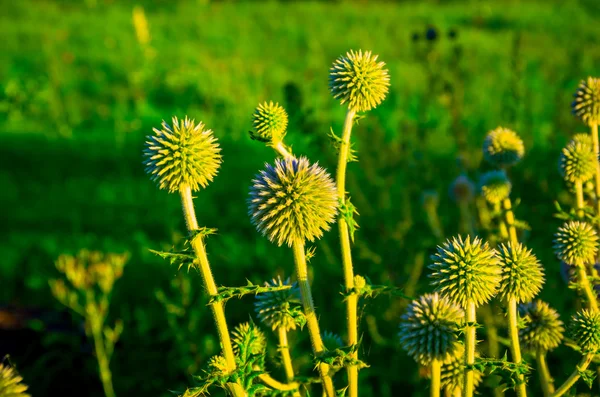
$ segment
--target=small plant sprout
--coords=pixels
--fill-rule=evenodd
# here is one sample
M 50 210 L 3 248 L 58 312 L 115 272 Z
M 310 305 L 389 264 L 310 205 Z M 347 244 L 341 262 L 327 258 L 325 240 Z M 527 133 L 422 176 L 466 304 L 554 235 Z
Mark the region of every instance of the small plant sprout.
M 27 393 L 28 387 L 26 384 L 22 383 L 23 379 L 13 367 L 4 363 L 0 363 L 0 397 L 31 397 L 31 395 Z
M 464 397 L 473 397 L 474 386 L 472 365 L 475 361 L 476 327 L 476 308 L 487 302 L 496 294 L 502 279 L 502 269 L 494 251 L 489 245 L 478 238 L 473 238 L 469 236 L 464 239 L 460 236 L 452 239 L 437 248 L 437 252 L 432 258 L 433 262 L 429 267 L 431 271 L 432 284 L 437 292 L 446 295 L 451 301 L 460 305 L 465 312 L 465 350 L 464 361 L 465 366 Z
M 519 305 L 519 311 L 523 326 L 519 330 L 519 339 L 524 350 L 533 354 L 536 356 L 537 366 L 541 386 L 545 397 L 549 397 L 554 391 L 554 384 L 546 360 L 546 353 L 558 347 L 562 340 L 564 331 L 563 323 L 559 318 L 559 314 L 546 303 L 538 300 L 525 304 Z
M 561 173 L 566 182 L 575 184 L 577 209 L 580 217 L 583 216 L 584 201 L 583 188 L 583 184 L 594 177 L 596 170 L 596 165 L 598 161 L 593 151 L 591 144 L 581 137 L 571 141 L 562 151 L 560 159 L 560 167 Z
M 216 297 L 218 293 L 206 252 L 204 240 L 206 233 L 203 233 L 198 224 L 193 203 L 192 193 L 206 187 L 218 172 L 222 159 L 221 150 L 211 130 L 207 129 L 202 122 L 197 123 L 187 117 L 182 121 L 174 117 L 171 126 L 163 121 L 161 129 L 153 128 L 154 134 L 147 137 L 144 153 L 146 171 L 159 187 L 173 193 L 178 192 L 181 198 L 183 213 L 189 235 L 189 242 L 197 259 L 193 262 L 199 269 L 207 293 L 212 297 Z M 223 301 L 216 299 L 210 304 L 227 366 L 228 373 L 233 373 L 237 367 L 225 316 Z M 229 382 L 225 386 L 234 397 L 245 397 L 245 392 L 239 383 Z
M 441 386 L 441 364 L 451 359 L 457 352 L 460 346 L 459 335 L 464 317 L 464 313 L 460 307 L 446 298 L 436 293 L 424 295 L 410 303 L 406 312 L 402 317 L 398 334 L 402 347 L 420 364 L 431 368 L 431 377 L 430 396 L 439 397 Z
M 340 207 L 340 215 L 338 223 L 342 260 L 344 272 L 344 283 L 347 294 L 354 290 L 354 274 L 351 250 L 351 237 L 353 241 L 353 230 L 358 226 L 354 220 L 354 214 L 358 212 L 346 196 L 346 172 L 347 164 L 352 158 L 350 141 L 353 123 L 357 112 L 364 112 L 376 107 L 384 100 L 389 90 L 390 80 L 388 71 L 385 67 L 385 62 L 377 62 L 378 56 L 368 51 L 364 52 L 351 50 L 336 60 L 330 69 L 329 76 L 329 87 L 334 99 L 339 99 L 341 104 L 348 107 L 344 123 L 342 137 L 335 137 L 339 144 L 339 152 L 336 178 L 337 188 L 337 196 Z M 358 344 L 358 328 L 357 311 L 358 297 L 354 294 L 350 294 L 346 300 L 348 336 L 348 346 L 354 346 Z M 348 369 L 348 397 L 358 397 L 358 365 L 350 365 Z M 355 362 L 358 358 L 357 349 L 350 355 Z
M 499 168 L 505 168 L 510 167 L 518 163 L 524 157 L 524 145 L 522 139 L 513 131 L 509 129 L 501 127 L 498 127 L 488 133 L 484 141 L 483 148 L 484 158 L 491 164 Z
M 283 157 L 289 157 L 291 154 L 284 144 L 283 140 L 287 132 L 288 116 L 284 108 L 277 103 L 270 102 L 259 104 L 254 113 L 253 118 L 253 129 L 250 133 L 251 138 L 266 143 L 277 151 Z
M 289 157 L 275 160 L 275 165 L 268 165 L 254 178 L 248 201 L 249 214 L 253 223 L 261 233 L 278 246 L 285 244 L 293 248 L 297 278 L 307 326 L 310 335 L 313 351 L 317 359 L 325 351 L 315 310 L 308 278 L 305 249 L 305 242 L 320 238 L 325 230 L 329 229 L 330 225 L 335 219 L 338 204 L 335 184 L 327 172 L 317 164 L 311 164 L 304 156 L 299 159 Z M 318 366 L 325 392 L 328 397 L 334 397 L 335 393 L 332 380 L 329 373 L 329 365 L 321 362 Z

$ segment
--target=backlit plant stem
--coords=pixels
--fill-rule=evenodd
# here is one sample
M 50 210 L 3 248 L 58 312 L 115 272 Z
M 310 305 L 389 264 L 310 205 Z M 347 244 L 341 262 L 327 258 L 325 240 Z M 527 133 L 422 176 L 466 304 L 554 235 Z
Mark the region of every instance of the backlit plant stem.
M 468 301 L 465 308 L 466 316 L 465 345 L 465 354 L 464 359 L 465 365 L 463 397 L 473 397 L 474 389 L 474 374 L 472 366 L 475 362 L 476 332 L 475 324 L 476 320 L 476 312 L 475 303 L 472 301 Z
M 297 278 L 298 285 L 299 285 L 306 323 L 310 337 L 314 355 L 318 357 L 322 354 L 325 348 L 322 340 L 318 322 L 315 312 L 311 289 L 308 280 L 308 274 L 305 253 L 304 242 L 298 239 L 293 244 L 293 248 Z M 335 393 L 332 380 L 329 374 L 329 365 L 322 363 L 318 365 L 324 391 L 327 397 L 335 397 Z
M 593 291 L 587 275 L 586 269 L 584 263 L 579 263 L 576 265 L 577 271 L 577 276 L 580 284 L 582 288 L 588 302 L 588 307 L 595 312 L 599 311 L 598 310 L 598 305 L 596 297 Z
M 500 217 L 499 228 L 501 237 L 506 240 L 509 239 L 509 234 L 507 226 L 504 217 Z M 501 203 L 498 203 L 494 204 L 494 212 L 497 213 L 501 213 Z
M 112 382 L 112 376 L 109 364 L 109 358 L 106 349 L 105 340 L 103 336 L 102 331 L 104 320 L 100 317 L 102 316 L 95 308 L 91 314 L 88 310 L 88 314 L 93 338 L 96 356 L 98 363 L 100 376 L 102 383 L 104 392 L 106 397 L 115 397 L 115 394 Z M 87 298 L 87 307 L 94 307 L 95 303 L 93 297 L 91 297 L 91 291 L 88 291 Z
M 188 231 L 191 239 L 190 243 L 194 251 L 197 258 L 197 263 L 207 293 L 212 297 L 216 296 L 218 292 L 208 260 L 202 235 L 196 233 L 199 229 L 198 223 L 196 218 L 190 186 L 185 184 L 180 187 L 180 194 L 182 202 L 182 208 Z M 210 305 L 214 320 L 222 347 L 223 355 L 227 364 L 228 371 L 233 372 L 236 368 L 235 358 L 226 321 L 223 302 L 217 301 Z M 230 393 L 236 397 L 244 397 L 246 393 L 239 384 L 228 383 Z
M 506 223 L 508 227 L 509 237 L 512 244 L 516 246 L 518 242 L 515 224 L 515 219 L 510 198 L 503 199 L 503 206 L 505 213 Z
M 284 158 L 293 157 L 293 156 L 286 148 L 282 141 L 273 142 L 272 148 L 273 147 L 274 149 L 276 151 Z
M 284 327 L 279 327 L 278 329 L 279 347 L 286 376 L 288 384 L 292 383 L 294 379 L 294 374 L 292 362 L 289 347 L 287 331 Z M 293 397 L 300 397 L 300 393 L 297 391 L 293 393 Z
M 546 353 L 539 349 L 536 355 L 538 374 L 539 372 L 540 383 L 543 391 L 544 397 L 549 397 L 555 391 L 552 378 L 549 371 L 546 360 Z
M 350 148 L 350 139 L 353 121 L 356 113 L 354 110 L 348 110 L 346 116 L 344 124 L 342 138 L 339 150 L 339 155 L 336 178 L 338 197 L 341 205 L 345 204 L 346 193 L 345 188 L 346 170 Z M 354 289 L 354 275 L 351 252 L 350 238 L 348 226 L 346 220 L 341 216 L 338 221 L 345 286 L 348 293 Z M 348 339 L 348 346 L 355 346 L 358 342 L 357 304 L 358 299 L 356 294 L 350 294 L 346 300 Z M 358 397 L 358 367 L 354 365 L 348 367 L 347 373 L 348 373 L 349 388 L 348 393 L 349 397 Z M 356 351 L 351 354 L 351 359 L 356 360 L 358 356 Z
M 511 350 L 513 362 L 516 364 L 520 364 L 522 360 L 520 347 L 519 340 L 517 318 L 517 304 L 516 299 L 512 298 L 508 300 L 509 333 L 511 344 Z M 527 395 L 526 390 L 526 386 L 523 375 L 519 376 L 520 383 L 516 387 L 516 392 L 519 397 L 524 397 Z
M 433 360 L 431 364 L 431 374 L 430 393 L 430 397 L 440 397 L 441 372 L 441 362 L 438 360 Z
M 582 371 L 585 371 L 591 362 L 594 356 L 593 354 L 586 354 L 582 359 L 568 379 L 550 396 L 553 397 L 559 397 L 565 394 L 579 379 Z
M 582 183 L 583 182 L 579 181 L 575 183 L 576 193 L 577 210 L 577 214 L 580 218 L 583 217 L 584 200 Z
M 595 185 L 596 199 L 596 214 L 600 216 L 600 162 L 596 161 Z M 600 146 L 598 134 L 598 124 L 593 122 L 590 126 L 593 145 L 593 149 L 597 159 L 600 154 Z

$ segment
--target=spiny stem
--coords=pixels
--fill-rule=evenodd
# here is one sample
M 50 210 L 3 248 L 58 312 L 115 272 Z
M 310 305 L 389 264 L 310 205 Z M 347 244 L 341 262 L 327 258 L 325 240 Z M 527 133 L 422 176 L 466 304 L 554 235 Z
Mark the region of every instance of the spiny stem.
M 195 213 L 190 186 L 185 184 L 180 187 L 180 193 L 184 217 L 186 222 L 187 228 L 191 238 L 191 245 L 197 257 L 197 262 L 206 291 L 212 297 L 217 295 L 218 291 L 212 273 L 206 252 L 202 236 L 198 234 L 194 234 L 199 228 Z M 223 302 L 217 301 L 210 305 L 226 362 L 228 371 L 233 372 L 236 368 L 235 358 L 226 321 Z M 232 386 L 229 391 L 236 397 L 242 397 L 246 394 L 241 388 Z
M 576 266 L 579 283 L 582 287 L 587 300 L 589 308 L 595 312 L 599 311 L 598 310 L 598 304 L 596 296 L 593 291 L 586 271 L 584 263 L 578 263 Z
M 522 360 L 519 340 L 518 333 L 518 328 L 517 305 L 516 299 L 512 298 L 508 302 L 509 333 L 511 344 L 511 350 L 513 362 L 516 364 L 520 364 Z M 526 386 L 523 375 L 519 375 L 519 383 L 516 387 L 516 392 L 519 397 L 526 397 Z
M 596 199 L 596 215 L 600 215 L 600 162 L 596 161 L 595 185 Z M 598 134 L 598 123 L 592 123 L 590 127 L 591 131 L 590 131 L 592 138 L 593 145 L 593 149 L 597 160 L 600 153 L 600 146 Z
M 543 391 L 544 397 L 549 397 L 555 391 L 554 387 L 553 380 L 550 374 L 549 369 L 547 365 L 546 358 L 546 352 L 538 349 L 536 356 L 537 363 L 537 367 L 539 375 L 540 383 Z
M 582 359 L 568 379 L 550 396 L 553 397 L 559 397 L 563 395 L 577 382 L 580 377 L 580 372 L 585 371 L 591 362 L 594 356 L 593 354 L 586 354 Z
M 441 362 L 434 359 L 431 364 L 431 374 L 430 393 L 430 397 L 440 397 L 441 370 Z
M 287 334 L 287 330 L 283 327 L 279 327 L 278 330 L 279 343 L 279 347 L 281 354 L 287 382 L 289 384 L 293 383 L 294 378 L 294 374 L 292 362 L 289 347 Z M 300 393 L 297 391 L 293 393 L 294 397 L 299 397 Z
M 322 339 L 317 318 L 315 312 L 311 289 L 308 280 L 308 274 L 305 255 L 304 242 L 298 238 L 293 244 L 293 248 L 297 278 L 298 284 L 300 288 L 301 298 L 306 319 L 306 323 L 310 336 L 313 352 L 316 357 L 320 356 L 325 349 Z M 327 397 L 335 397 L 335 392 L 332 380 L 329 374 L 329 365 L 322 363 L 318 366 L 322 382 L 323 388 Z
M 345 119 L 339 152 L 336 180 L 339 203 L 345 204 L 346 194 L 345 188 L 347 160 L 350 147 L 350 139 L 354 117 L 356 113 L 354 110 L 348 110 Z M 352 261 L 350 239 L 348 227 L 346 220 L 341 216 L 338 221 L 342 259 L 344 272 L 344 279 L 346 290 L 351 291 L 354 287 L 354 274 Z M 348 335 L 348 345 L 352 346 L 358 343 L 358 332 L 357 309 L 358 297 L 354 294 L 350 294 L 346 300 L 347 321 Z M 347 371 L 349 384 L 348 397 L 358 397 L 358 367 L 354 365 L 348 367 Z M 356 360 L 358 356 L 357 351 L 351 354 L 351 359 Z
M 515 224 L 515 219 L 510 198 L 503 199 L 503 205 L 505 213 L 506 222 L 508 229 L 510 240 L 513 246 L 517 246 L 518 242 Z
M 471 301 L 467 302 L 465 307 L 467 327 L 465 333 L 465 350 L 464 361 L 465 365 L 463 397 L 473 397 L 474 389 L 474 376 L 473 369 L 469 368 L 474 364 L 475 360 L 476 330 L 474 324 L 476 321 L 476 312 L 475 303 Z

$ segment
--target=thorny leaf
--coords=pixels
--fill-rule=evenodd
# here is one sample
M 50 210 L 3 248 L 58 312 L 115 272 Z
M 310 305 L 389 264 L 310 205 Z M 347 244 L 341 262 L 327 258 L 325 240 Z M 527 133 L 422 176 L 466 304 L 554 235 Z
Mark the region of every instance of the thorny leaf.
M 596 377 L 596 372 L 592 370 L 588 369 L 583 371 L 578 368 L 577 369 L 582 380 L 587 384 L 590 389 L 592 389 L 594 381 Z
M 381 285 L 377 285 L 371 284 L 369 277 L 364 277 L 364 285 L 360 285 L 356 284 L 354 288 L 350 290 L 346 290 L 345 286 L 342 286 L 342 290 L 341 294 L 346 298 L 352 295 L 356 295 L 359 297 L 374 298 L 383 293 L 384 293 L 410 300 L 415 299 L 403 293 L 403 288 Z
M 330 133 L 329 135 L 336 150 L 339 152 L 342 142 L 342 138 L 338 137 L 334 132 L 332 127 L 330 127 Z M 356 162 L 359 160 L 356 156 L 357 151 L 352 148 L 354 146 L 351 142 L 348 148 L 348 150 L 347 162 Z
M 343 367 L 352 366 L 357 366 L 359 369 L 369 367 L 367 364 L 360 360 L 352 357 L 352 355 L 356 352 L 361 342 L 360 340 L 358 343 L 350 346 L 346 346 L 334 349 L 335 350 L 327 350 L 321 353 L 315 360 L 316 367 L 320 364 L 324 363 L 330 365 L 334 370 L 338 370 Z
M 340 198 L 339 205 L 340 217 L 347 223 L 350 234 L 351 241 L 354 243 L 354 235 L 355 231 L 360 227 L 354 218 L 354 214 L 359 215 L 359 214 L 356 208 L 351 202 L 349 196 L 343 203 Z
M 194 265 L 196 258 L 190 248 L 187 248 L 181 251 L 174 251 L 170 252 L 166 251 L 158 251 L 150 249 L 150 252 L 159 256 L 165 259 L 169 260 L 170 264 L 173 265 L 178 264 L 178 270 L 185 265 L 188 267 L 188 272 Z
M 487 371 L 488 375 L 492 373 L 501 377 L 501 384 L 505 384 L 507 388 L 514 388 L 523 382 L 520 376 L 527 377 L 531 372 L 531 367 L 524 361 L 518 364 L 512 362 L 507 359 L 507 353 L 500 359 L 488 358 L 477 358 L 474 364 L 466 367 L 484 373 Z
M 255 295 L 260 293 L 273 292 L 285 290 L 291 288 L 291 285 L 284 285 L 276 287 L 267 287 L 259 285 L 254 284 L 247 279 L 247 285 L 240 287 L 227 287 L 223 286 L 219 287 L 217 295 L 211 297 L 208 304 L 212 304 L 220 301 L 224 302 L 234 297 L 241 298 L 246 295 L 251 294 Z

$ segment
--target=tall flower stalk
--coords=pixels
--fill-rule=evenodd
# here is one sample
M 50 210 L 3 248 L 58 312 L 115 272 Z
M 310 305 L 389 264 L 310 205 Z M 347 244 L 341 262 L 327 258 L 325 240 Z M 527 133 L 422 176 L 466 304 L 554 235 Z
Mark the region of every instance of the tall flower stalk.
M 349 295 L 346 300 L 348 339 L 348 346 L 355 346 L 358 342 L 357 295 L 352 292 L 354 288 L 354 272 L 351 251 L 351 233 L 346 217 L 352 217 L 354 213 L 353 207 L 347 205 L 345 185 L 346 181 L 346 169 L 349 158 L 352 127 L 356 113 L 370 110 L 383 101 L 388 91 L 389 83 L 389 74 L 383 62 L 377 62 L 378 55 L 372 55 L 370 51 L 350 51 L 344 56 L 339 57 L 333 64 L 330 70 L 329 84 L 333 97 L 340 100 L 341 104 L 348 106 L 343 128 L 342 136 L 339 142 L 339 153 L 336 178 L 338 199 L 342 213 L 338 221 L 341 251 L 344 274 L 344 283 L 346 290 Z M 349 397 L 358 397 L 358 365 L 350 365 L 348 369 Z M 350 356 L 355 362 L 358 357 L 357 348 Z

